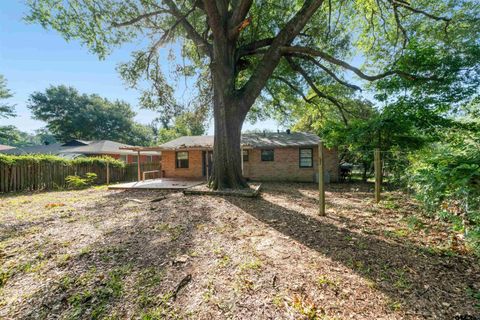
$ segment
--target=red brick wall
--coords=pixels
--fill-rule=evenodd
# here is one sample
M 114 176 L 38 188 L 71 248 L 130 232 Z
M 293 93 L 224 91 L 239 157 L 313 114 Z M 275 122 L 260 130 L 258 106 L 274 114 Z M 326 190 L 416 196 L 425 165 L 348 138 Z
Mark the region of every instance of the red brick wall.
M 313 168 L 300 168 L 299 163 L 299 148 L 278 148 L 274 149 L 274 161 L 261 161 L 261 149 L 249 149 L 249 160 L 244 163 L 244 176 L 253 180 L 276 181 L 286 181 L 309 182 L 315 181 L 315 175 L 318 171 L 318 147 L 313 147 Z M 336 149 L 325 149 L 324 153 L 325 161 L 325 171 L 330 175 L 330 181 L 334 182 L 338 181 L 339 161 Z
M 274 161 L 261 161 L 261 149 L 253 149 L 249 150 L 249 161 L 244 163 L 244 176 L 253 180 L 276 181 L 286 181 L 313 182 L 317 173 L 318 161 L 318 147 L 313 147 L 313 168 L 299 168 L 299 148 L 277 148 L 274 152 Z M 189 168 L 176 168 L 175 163 L 175 151 L 162 151 L 162 169 L 166 178 L 183 178 L 200 179 L 204 178 L 202 174 L 202 150 L 189 150 Z M 334 182 L 338 181 L 339 165 L 338 155 L 336 149 L 325 149 L 324 153 L 325 159 L 325 171 L 330 175 L 330 181 Z
M 176 168 L 176 155 L 175 151 L 162 151 L 162 170 L 165 178 L 176 178 L 174 177 L 182 178 L 201 179 L 203 178 L 202 171 L 202 150 L 189 150 L 189 168 Z

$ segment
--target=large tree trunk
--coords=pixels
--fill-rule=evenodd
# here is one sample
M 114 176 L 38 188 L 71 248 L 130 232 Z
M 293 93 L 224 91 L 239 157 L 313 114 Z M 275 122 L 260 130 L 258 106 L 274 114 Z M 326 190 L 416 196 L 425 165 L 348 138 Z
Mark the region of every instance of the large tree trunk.
M 224 100 L 221 98 L 214 102 L 214 120 L 215 125 L 214 132 L 213 171 L 210 182 L 210 186 L 214 189 L 238 189 L 248 187 L 242 174 L 241 165 L 241 130 L 244 119 L 244 116 L 238 115 L 238 109 L 233 105 L 226 105 Z
M 248 109 L 240 107 L 239 100 L 235 93 L 235 48 L 233 43 L 220 43 L 214 45 L 214 58 L 210 67 L 212 76 L 214 101 L 214 139 L 213 162 L 213 171 L 208 185 L 215 190 L 228 189 L 238 189 L 248 187 L 242 174 L 241 165 L 241 129 Z

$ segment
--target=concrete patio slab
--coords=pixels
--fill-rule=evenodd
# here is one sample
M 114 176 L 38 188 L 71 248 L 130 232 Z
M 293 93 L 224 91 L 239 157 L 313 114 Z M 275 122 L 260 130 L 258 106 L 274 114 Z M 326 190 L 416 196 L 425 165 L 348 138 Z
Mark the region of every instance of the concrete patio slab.
M 122 190 L 133 189 L 152 190 L 159 189 L 181 190 L 199 185 L 205 183 L 205 181 L 177 180 L 179 179 L 166 179 L 156 179 L 148 180 L 137 182 L 123 183 L 119 184 L 111 185 L 107 188 L 114 190 Z

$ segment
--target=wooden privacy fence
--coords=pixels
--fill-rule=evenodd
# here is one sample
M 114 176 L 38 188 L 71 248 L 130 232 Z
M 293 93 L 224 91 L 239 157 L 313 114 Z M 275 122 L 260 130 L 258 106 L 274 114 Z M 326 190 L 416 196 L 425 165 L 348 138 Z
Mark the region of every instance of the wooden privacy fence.
M 42 162 L 32 163 L 20 162 L 22 163 L 10 164 L 0 163 L 0 193 L 20 191 L 49 190 L 61 188 L 66 188 L 66 184 L 65 177 L 75 175 L 85 177 L 86 173 L 94 173 L 97 175 L 96 184 L 103 184 L 107 183 L 107 165 L 99 163 L 86 164 L 67 164 L 59 162 Z M 129 164 L 123 167 L 109 165 L 108 169 L 109 179 L 109 183 L 118 182 L 129 182 L 137 180 L 138 168 L 137 164 Z M 160 163 L 144 163 L 140 165 L 142 172 L 160 169 Z

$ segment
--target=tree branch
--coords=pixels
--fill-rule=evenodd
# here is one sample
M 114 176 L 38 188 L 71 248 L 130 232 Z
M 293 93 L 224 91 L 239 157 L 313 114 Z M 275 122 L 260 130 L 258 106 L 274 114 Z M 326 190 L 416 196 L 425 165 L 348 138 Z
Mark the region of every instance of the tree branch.
M 216 1 L 212 0 L 203 0 L 204 8 L 207 15 L 209 25 L 211 29 L 216 40 L 222 42 L 226 41 L 226 36 L 225 31 L 223 25 L 222 16 L 216 3 Z
M 183 27 L 187 33 L 189 39 L 193 41 L 197 47 L 205 54 L 210 57 L 212 57 L 212 48 L 210 44 L 200 35 L 188 21 L 186 18 L 180 20 Z M 174 0 L 163 0 L 171 10 L 173 15 L 179 19 L 184 16 L 180 11 L 173 1 Z M 195 9 L 195 4 L 194 7 Z
M 392 75 L 397 75 L 408 80 L 438 80 L 437 76 L 423 77 L 414 75 L 398 70 L 390 70 L 380 74 L 376 75 L 368 75 L 364 73 L 358 68 L 353 66 L 342 60 L 336 58 L 320 50 L 312 48 L 297 46 L 285 46 L 281 48 L 281 49 L 284 54 L 288 55 L 294 53 L 299 53 L 312 56 L 320 57 L 320 58 L 329 62 L 340 66 L 355 73 L 356 75 L 365 80 L 371 81 L 375 81 Z
M 451 18 L 449 18 L 441 16 L 436 16 L 425 11 L 411 7 L 409 3 L 404 1 L 398 0 L 390 0 L 393 6 L 394 5 L 400 6 L 414 13 L 420 14 L 437 21 L 443 21 L 447 22 L 447 23 L 451 21 Z
M 242 25 L 253 3 L 253 0 L 240 0 L 234 8 L 228 24 L 229 26 L 229 38 L 233 40 L 238 36 L 242 29 Z
M 156 11 L 142 14 L 130 20 L 122 22 L 112 22 L 112 26 L 115 27 L 122 27 L 132 25 L 146 18 L 147 18 L 161 14 L 166 13 L 172 14 L 172 11 L 164 9 L 161 9 Z
M 284 83 L 290 88 L 302 97 L 303 100 L 308 103 L 311 103 L 311 99 L 309 99 L 304 95 L 303 91 L 296 87 L 284 77 L 277 76 L 273 76 L 270 78 L 278 80 Z
M 253 3 L 253 0 L 240 0 L 234 8 L 229 22 L 231 26 L 233 26 L 237 25 L 242 21 L 244 20 L 250 9 Z
M 339 101 L 333 97 L 321 92 L 307 73 L 302 67 L 294 62 L 292 58 L 287 56 L 286 59 L 289 64 L 293 70 L 299 73 L 305 80 L 312 89 L 317 95 L 318 97 L 323 98 L 329 101 L 337 107 L 342 117 L 343 122 L 344 121 L 345 125 L 348 125 L 348 121 L 344 113 L 343 106 L 340 101 Z
M 407 45 L 408 40 L 409 40 L 407 32 L 403 26 L 401 22 L 398 10 L 396 4 L 393 4 L 393 8 L 394 16 L 396 22 L 397 28 L 397 41 L 398 39 L 398 30 L 400 30 L 403 36 L 403 45 L 402 49 L 405 49 Z
M 264 48 L 272 44 L 272 43 L 275 38 L 266 38 L 264 39 L 258 40 L 244 45 L 237 49 L 237 54 L 238 58 L 248 55 L 251 55 L 257 53 L 257 49 Z
M 302 30 L 310 19 L 320 7 L 324 0 L 306 0 L 300 10 L 296 13 L 294 17 L 290 19 L 281 31 L 280 31 L 272 42 L 267 51 L 249 79 L 246 83 L 240 90 L 241 93 L 240 98 L 241 108 L 245 114 L 258 96 L 272 74 L 279 62 L 282 56 L 280 51 L 280 47 L 290 44 L 293 40 Z
M 293 56 L 307 60 L 311 62 L 323 70 L 329 75 L 336 81 L 342 85 L 343 85 L 351 89 L 358 91 L 362 91 L 362 89 L 358 86 L 349 83 L 341 79 L 331 70 L 319 62 L 314 58 L 311 56 L 300 54 L 293 54 Z

